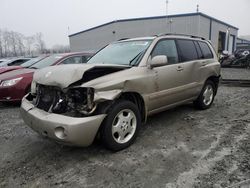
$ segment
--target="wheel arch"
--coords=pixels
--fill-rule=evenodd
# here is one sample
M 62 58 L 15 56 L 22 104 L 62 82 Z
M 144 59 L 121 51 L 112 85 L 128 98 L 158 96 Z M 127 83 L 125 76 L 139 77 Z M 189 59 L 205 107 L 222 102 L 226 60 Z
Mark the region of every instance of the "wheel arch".
M 130 101 L 135 104 L 138 108 L 140 112 L 142 122 L 145 123 L 147 118 L 147 112 L 145 102 L 143 98 L 139 93 L 135 92 L 124 92 L 119 96 L 118 100 L 121 99 L 127 100 Z
M 217 94 L 217 92 L 220 80 L 220 76 L 213 76 L 215 75 L 208 77 L 205 83 L 209 80 L 213 82 L 215 86 L 215 94 Z

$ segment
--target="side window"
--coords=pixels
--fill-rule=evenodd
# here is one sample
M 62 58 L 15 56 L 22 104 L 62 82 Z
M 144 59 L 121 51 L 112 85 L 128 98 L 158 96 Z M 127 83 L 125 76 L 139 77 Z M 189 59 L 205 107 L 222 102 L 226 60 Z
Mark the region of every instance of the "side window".
M 197 52 L 198 56 L 198 59 L 203 59 L 204 57 L 202 53 L 201 49 L 197 41 L 194 42 Z
M 13 62 L 9 64 L 9 66 L 12 65 L 16 65 L 16 66 L 21 64 L 25 62 L 25 60 L 20 60 L 22 59 L 14 61 Z
M 180 50 L 180 54 L 181 60 L 182 62 L 195 60 L 199 58 L 198 57 L 194 42 L 190 40 L 177 40 L 178 47 Z
M 82 63 L 85 63 L 89 60 L 90 56 L 82 56 Z
M 61 64 L 78 64 L 82 63 L 82 57 L 80 56 L 74 56 L 76 57 L 71 57 L 63 61 Z
M 205 59 L 209 59 L 213 58 L 213 55 L 211 50 L 209 46 L 204 42 L 199 42 L 200 47 L 202 51 L 203 55 Z
M 151 55 L 152 57 L 152 58 L 158 55 L 166 55 L 168 58 L 168 62 L 169 64 L 173 64 L 178 63 L 178 55 L 176 45 L 174 40 L 163 40 L 159 42 L 158 42 Z

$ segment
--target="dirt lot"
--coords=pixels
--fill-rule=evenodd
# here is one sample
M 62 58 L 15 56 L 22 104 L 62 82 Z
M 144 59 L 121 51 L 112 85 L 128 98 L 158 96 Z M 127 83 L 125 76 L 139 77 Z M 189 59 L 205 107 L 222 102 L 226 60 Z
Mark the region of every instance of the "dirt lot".
M 246 80 L 250 80 L 250 69 L 236 68 L 222 68 L 221 70 L 222 78 L 225 79 L 235 79 Z
M 250 178 L 250 88 L 238 88 L 221 86 L 214 104 L 211 109 L 204 111 L 193 110 L 192 105 L 182 106 L 149 118 L 148 123 L 143 127 L 137 140 L 130 148 L 117 153 L 113 153 L 106 150 L 97 142 L 88 148 L 76 148 L 61 146 L 49 140 L 44 139 L 32 131 L 20 119 L 18 107 L 2 105 L 0 109 L 0 187 L 151 187 L 188 187 L 226 187 Z

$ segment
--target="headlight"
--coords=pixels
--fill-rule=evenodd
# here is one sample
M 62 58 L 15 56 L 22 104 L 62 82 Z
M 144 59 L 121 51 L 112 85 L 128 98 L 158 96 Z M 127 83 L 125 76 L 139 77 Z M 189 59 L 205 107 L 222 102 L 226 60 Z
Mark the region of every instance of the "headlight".
M 31 88 L 31 92 L 32 94 L 36 94 L 36 82 L 34 81 L 32 81 Z
M 22 77 L 18 77 L 20 78 L 17 78 L 9 80 L 2 81 L 0 85 L 2 87 L 7 87 L 12 86 L 16 84 L 21 80 L 24 78 Z

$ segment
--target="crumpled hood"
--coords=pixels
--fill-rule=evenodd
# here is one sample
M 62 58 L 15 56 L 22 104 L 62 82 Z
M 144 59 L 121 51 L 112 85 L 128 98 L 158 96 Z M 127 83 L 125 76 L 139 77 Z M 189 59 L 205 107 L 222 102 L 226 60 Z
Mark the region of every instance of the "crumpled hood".
M 44 85 L 52 86 L 56 86 L 62 88 L 66 88 L 70 85 L 82 79 L 85 72 L 92 69 L 105 67 L 106 68 L 119 68 L 124 69 L 124 66 L 115 65 L 91 64 L 71 64 L 69 65 L 64 65 L 52 66 L 41 69 L 35 72 L 33 79 L 35 82 Z

